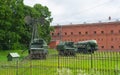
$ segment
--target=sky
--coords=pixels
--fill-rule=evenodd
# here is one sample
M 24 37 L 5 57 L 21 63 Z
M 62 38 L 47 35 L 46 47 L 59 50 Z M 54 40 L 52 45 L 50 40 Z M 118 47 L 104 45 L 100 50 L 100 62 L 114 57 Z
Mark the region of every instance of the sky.
M 74 24 L 91 23 L 104 22 L 115 21 L 120 20 L 120 0 L 24 0 L 24 4 L 32 7 L 36 4 L 40 4 L 44 6 L 47 6 L 51 12 L 51 14 L 53 18 L 53 20 L 51 24 L 53 25 L 57 25 L 60 24 L 58 25 Z M 109 15 L 111 18 L 111 20 L 108 19 Z

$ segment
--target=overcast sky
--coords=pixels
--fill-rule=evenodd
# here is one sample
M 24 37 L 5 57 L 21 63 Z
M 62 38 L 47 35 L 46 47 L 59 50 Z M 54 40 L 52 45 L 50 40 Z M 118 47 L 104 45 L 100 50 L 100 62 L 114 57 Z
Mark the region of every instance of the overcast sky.
M 116 19 L 120 20 L 120 0 L 24 0 L 24 4 L 27 5 L 32 6 L 37 3 L 44 5 L 42 6 L 47 6 L 51 12 L 52 14 L 53 20 L 52 24 L 54 25 L 59 24 L 69 24 L 71 23 L 76 24 L 80 23 L 80 24 L 85 22 L 90 23 L 98 22 L 99 21 L 104 22 L 108 21 L 108 17 L 111 16 L 111 21 L 115 21 Z

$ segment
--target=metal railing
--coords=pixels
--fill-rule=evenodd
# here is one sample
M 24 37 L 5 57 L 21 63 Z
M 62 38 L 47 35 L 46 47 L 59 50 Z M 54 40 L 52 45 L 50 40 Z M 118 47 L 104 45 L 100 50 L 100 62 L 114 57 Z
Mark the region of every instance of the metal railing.
M 81 53 L 77 53 L 76 56 L 62 56 L 58 55 L 58 53 L 54 50 L 52 50 L 47 57 L 47 59 L 33 60 L 23 59 L 25 60 L 19 61 L 6 61 L 0 62 L 0 75 L 120 75 L 120 51 L 96 51 L 96 52 L 92 54 L 93 53 L 87 53 L 85 54 Z

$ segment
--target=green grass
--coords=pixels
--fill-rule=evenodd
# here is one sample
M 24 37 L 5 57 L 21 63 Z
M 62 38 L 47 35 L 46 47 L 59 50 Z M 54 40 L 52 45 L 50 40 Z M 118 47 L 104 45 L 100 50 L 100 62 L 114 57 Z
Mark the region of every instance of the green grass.
M 118 52 L 95 52 L 95 53 L 91 55 L 92 54 L 78 54 L 74 57 L 75 56 L 59 56 L 56 54 L 58 54 L 56 50 L 49 50 L 49 55 L 48 55 L 46 60 L 27 60 L 15 62 L 15 61 L 8 62 L 6 57 L 9 52 L 17 52 L 22 56 L 21 59 L 29 54 L 26 53 L 28 52 L 20 53 L 23 51 L 19 50 L 13 50 L 8 51 L 0 51 L 0 71 L 3 73 L 0 73 L 0 75 L 58 75 L 59 72 L 59 75 L 119 75 L 120 71 L 120 53 Z M 92 56 L 92 60 L 91 62 L 91 58 Z
M 3 61 L 7 61 L 7 56 L 9 53 L 13 53 L 16 52 L 21 56 L 20 59 L 24 58 L 27 54 L 28 55 L 27 51 L 26 49 L 23 53 L 23 50 L 4 50 L 6 51 L 0 50 L 0 62 Z

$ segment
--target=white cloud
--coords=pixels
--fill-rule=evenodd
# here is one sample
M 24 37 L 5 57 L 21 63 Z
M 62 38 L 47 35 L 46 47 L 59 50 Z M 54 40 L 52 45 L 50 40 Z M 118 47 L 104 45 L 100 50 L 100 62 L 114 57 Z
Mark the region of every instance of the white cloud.
M 42 6 L 47 6 L 48 7 L 51 12 L 52 10 L 52 14 L 55 15 L 59 15 L 64 13 L 64 7 L 59 5 L 60 4 L 55 4 L 55 3 L 49 0 L 24 0 L 24 4 L 26 5 L 33 6 L 37 3 L 44 5 Z
M 25 4 L 33 6 L 35 3 L 39 3 L 45 6 L 48 6 L 49 10 L 52 12 L 53 20 L 54 18 L 53 23 L 54 24 L 58 24 L 56 23 L 63 24 L 68 24 L 72 22 L 75 23 L 83 23 L 84 21 L 91 22 L 95 22 L 100 20 L 104 20 L 105 22 L 105 18 L 106 20 L 108 16 L 110 16 L 114 18 L 119 18 L 120 16 L 120 9 L 119 11 L 120 7 L 120 0 L 24 0 L 24 2 Z
M 24 0 L 24 4 L 26 5 L 33 6 L 37 3 L 44 5 L 42 6 L 47 6 L 52 13 L 52 17 L 56 19 L 53 20 L 56 20 L 58 18 L 55 18 L 61 16 L 65 14 L 65 11 L 64 6 L 60 5 L 57 3 L 55 3 L 49 0 Z

